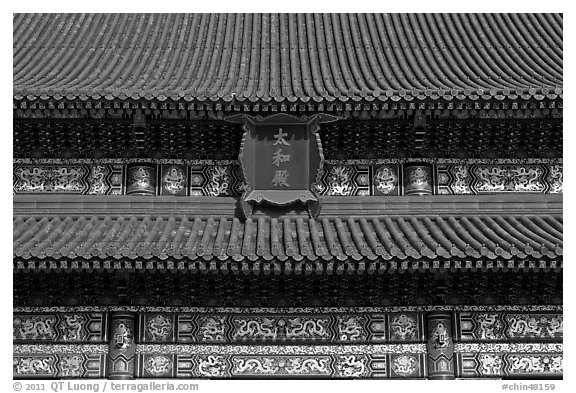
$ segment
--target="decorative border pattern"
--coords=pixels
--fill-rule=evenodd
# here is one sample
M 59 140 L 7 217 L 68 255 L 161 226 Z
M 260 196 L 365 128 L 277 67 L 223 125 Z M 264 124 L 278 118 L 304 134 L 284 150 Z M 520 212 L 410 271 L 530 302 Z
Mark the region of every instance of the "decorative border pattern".
M 408 344 L 377 344 L 337 345 L 276 345 L 272 344 L 238 345 L 227 345 L 179 344 L 138 344 L 136 347 L 136 354 L 151 354 L 156 353 L 185 355 L 198 354 L 208 355 L 216 353 L 224 355 L 307 355 L 327 354 L 332 355 L 355 354 L 366 354 L 377 355 L 397 353 L 419 353 L 423 354 L 427 351 L 424 343 L 410 343 Z
M 107 342 L 106 344 L 13 344 L 13 350 L 14 354 L 69 354 L 107 354 L 109 351 L 109 346 Z
M 462 353 L 502 353 L 506 352 L 525 353 L 537 353 L 542 352 L 559 353 L 563 352 L 563 343 L 541 343 L 525 342 L 517 343 L 501 342 L 499 343 L 455 343 L 455 352 Z
M 418 184 L 429 184 L 430 193 L 462 195 L 492 193 L 563 193 L 563 160 L 523 159 L 478 159 L 472 160 L 432 159 L 400 160 L 390 159 L 386 160 L 347 160 L 343 161 L 329 160 L 325 162 L 323 175 L 313 188 L 321 195 L 334 196 L 385 196 L 404 195 Z M 152 195 L 193 196 L 240 196 L 245 191 L 241 170 L 237 161 L 193 160 L 144 160 L 134 159 L 128 160 L 108 159 L 104 160 L 68 159 L 16 159 L 14 166 L 13 194 L 63 194 L 121 195 L 134 192 L 136 181 L 142 180 L 125 174 L 141 162 L 150 172 L 150 190 L 145 194 Z M 416 163 L 430 166 L 431 172 L 421 171 L 420 177 L 414 179 L 404 173 Z
M 298 307 L 280 308 L 258 307 L 243 308 L 239 307 L 178 307 L 164 306 L 160 307 L 148 306 L 68 306 L 46 307 L 13 307 L 13 313 L 62 313 L 85 312 L 128 312 L 151 313 L 194 313 L 217 314 L 298 314 L 302 313 L 325 314 L 339 313 L 343 314 L 352 313 L 414 313 L 432 311 L 475 312 L 511 312 L 534 313 L 543 312 L 562 313 L 563 305 L 446 305 L 440 306 L 430 305 L 428 306 L 396 306 L 374 307 Z

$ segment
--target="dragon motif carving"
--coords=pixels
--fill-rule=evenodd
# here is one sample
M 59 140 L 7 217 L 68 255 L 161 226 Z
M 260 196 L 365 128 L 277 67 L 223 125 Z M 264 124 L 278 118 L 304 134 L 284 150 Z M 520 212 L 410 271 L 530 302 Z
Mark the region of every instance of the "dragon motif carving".
M 90 175 L 88 179 L 90 186 L 88 194 L 93 195 L 105 195 L 110 187 L 106 183 L 105 178 L 109 172 L 105 165 L 93 165 L 90 170 Z
M 412 355 L 401 355 L 393 358 L 392 363 L 392 371 L 397 374 L 401 376 L 409 376 L 415 373 L 417 369 L 418 365 L 418 361 L 416 357 Z
M 61 338 L 65 341 L 77 341 L 82 340 L 85 336 L 84 330 L 82 330 L 87 320 L 85 316 L 81 314 L 64 314 L 63 317 L 64 320 L 59 324 L 63 334 Z
M 562 337 L 563 333 L 563 317 L 561 314 L 551 315 L 516 314 L 510 314 L 505 317 L 509 325 L 507 333 L 511 338 L 520 337 Z
M 15 192 L 20 193 L 83 193 L 85 186 L 83 179 L 87 172 L 85 168 L 81 166 L 20 166 L 15 169 L 15 175 L 17 180 L 14 185 Z
M 478 179 L 476 189 L 480 192 L 504 192 L 508 191 L 519 192 L 542 192 L 545 187 L 541 179 L 543 172 L 542 167 L 537 165 L 527 166 L 511 165 L 513 166 L 496 166 L 478 165 L 473 170 Z
M 279 356 L 271 357 L 264 356 L 260 357 L 234 357 L 232 373 L 238 375 L 325 375 L 330 375 L 329 361 L 329 357 L 324 357 L 310 358 L 298 356 Z
M 330 322 L 328 318 L 323 318 L 313 319 L 311 318 L 307 319 L 303 317 L 288 318 L 288 325 L 286 328 L 286 338 L 292 339 L 293 338 L 305 339 L 322 338 L 329 338 L 330 335 L 327 329 L 327 326 Z
M 209 166 L 207 169 L 207 173 L 209 177 L 208 189 L 209 195 L 215 196 L 224 195 L 228 195 L 230 192 L 230 187 L 232 180 L 230 172 L 230 168 L 226 166 Z
M 163 178 L 163 183 L 164 187 L 170 194 L 175 195 L 179 193 L 184 189 L 186 180 L 184 172 L 180 168 L 176 166 L 170 166 L 165 172 Z
M 327 195 L 339 195 L 343 196 L 352 195 L 353 187 L 352 183 L 353 169 L 351 166 L 335 166 L 329 168 L 328 183 L 328 187 Z
M 398 183 L 398 177 L 395 170 L 392 166 L 382 166 L 375 171 L 374 180 L 376 189 L 386 195 L 390 193 L 397 187 Z
M 417 329 L 417 323 L 414 317 L 404 314 L 400 314 L 393 317 L 390 325 L 392 338 L 399 340 L 411 340 L 415 338 Z
M 200 341 L 205 341 L 220 342 L 225 341 L 225 317 L 215 317 L 207 316 L 199 319 L 199 329 Z
M 343 341 L 357 341 L 362 340 L 366 338 L 366 334 L 363 327 L 364 322 L 361 317 L 353 316 L 338 316 L 338 327 L 339 339 Z
M 503 365 L 502 356 L 499 354 L 491 354 L 480 354 L 478 359 L 481 367 L 479 371 L 483 375 L 501 375 L 503 370 Z
M 198 366 L 199 374 L 206 377 L 222 377 L 225 375 L 225 371 L 226 365 L 224 356 L 209 355 L 207 356 L 199 356 L 199 364 Z
M 23 339 L 46 340 L 54 340 L 57 335 L 55 329 L 56 317 L 52 315 L 48 316 L 37 315 L 28 316 L 26 317 L 20 316 L 13 318 L 13 335 L 14 339 Z
M 346 378 L 359 377 L 363 376 L 367 370 L 366 361 L 366 357 L 363 356 L 351 355 L 338 356 L 338 361 L 336 367 L 338 374 L 338 376 Z
M 463 165 L 456 165 L 452 167 L 452 172 L 454 176 L 455 180 L 453 184 L 452 183 L 452 188 L 455 194 L 471 194 L 472 192 L 470 188 L 470 176 L 468 172 L 468 167 Z
M 51 375 L 53 372 L 52 366 L 53 367 L 54 357 L 13 357 L 13 371 L 14 375 Z
M 152 341 L 163 341 L 168 339 L 173 329 L 173 325 L 170 319 L 165 316 L 161 314 L 157 314 L 147 319 L 146 327 L 148 335 Z
M 503 337 L 502 333 L 503 325 L 500 319 L 498 314 L 491 314 L 486 313 L 482 314 L 478 314 L 478 334 L 480 339 L 495 340 L 502 339 Z
M 563 356 L 561 355 L 556 356 L 534 355 L 511 355 L 507 358 L 510 364 L 510 372 L 513 374 L 553 373 L 563 373 Z
M 70 356 L 61 356 L 59 365 L 61 370 L 62 376 L 67 377 L 77 377 L 81 376 L 82 370 L 82 365 L 84 360 L 83 356 L 77 355 L 72 355 Z
M 172 361 L 168 356 L 162 355 L 154 355 L 147 358 L 144 365 L 145 371 L 154 376 L 162 376 L 167 374 L 171 371 L 172 365 Z
M 562 165 L 552 165 L 549 172 L 548 181 L 550 185 L 550 193 L 563 193 L 563 169 Z
M 278 327 L 274 319 L 263 317 L 253 317 L 243 318 L 237 317 L 234 319 L 235 331 L 233 335 L 234 339 L 268 339 L 275 340 L 278 336 Z

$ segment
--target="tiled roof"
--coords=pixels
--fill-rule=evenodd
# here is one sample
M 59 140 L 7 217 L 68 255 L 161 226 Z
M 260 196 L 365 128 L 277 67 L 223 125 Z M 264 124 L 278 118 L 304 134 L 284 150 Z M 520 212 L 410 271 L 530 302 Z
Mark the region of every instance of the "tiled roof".
M 521 95 L 539 98 L 551 93 L 561 95 L 563 80 L 563 20 L 560 14 L 210 14 L 96 14 L 18 14 L 14 16 L 13 39 L 13 82 L 15 98 L 130 98 L 214 101 L 289 102 L 406 99 L 464 98 L 469 97 L 500 98 Z
M 15 260 L 50 261 L 75 261 L 76 266 L 90 260 L 101 265 L 102 261 L 137 261 L 156 264 L 166 260 L 174 262 L 211 261 L 261 262 L 272 261 L 316 261 L 320 262 L 397 261 L 437 260 L 441 262 L 507 260 L 562 259 L 562 216 L 401 216 L 368 218 L 360 217 L 311 219 L 305 218 L 267 218 L 249 219 L 244 223 L 236 218 L 214 217 L 189 219 L 185 217 L 116 217 L 82 216 L 78 217 L 16 216 L 13 222 L 13 251 Z

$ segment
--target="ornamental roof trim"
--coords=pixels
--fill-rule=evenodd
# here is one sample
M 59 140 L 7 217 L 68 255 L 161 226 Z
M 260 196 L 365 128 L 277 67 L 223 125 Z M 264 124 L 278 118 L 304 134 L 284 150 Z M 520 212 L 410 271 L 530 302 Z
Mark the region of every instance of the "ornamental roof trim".
M 118 99 L 203 102 L 248 103 L 312 103 L 416 100 L 532 98 L 539 99 L 552 95 L 562 95 L 563 75 L 563 18 L 561 14 L 516 14 L 105 14 L 15 14 L 13 28 L 13 91 L 15 99 Z
M 13 222 L 13 253 L 15 260 L 82 261 L 129 261 L 154 262 L 167 260 L 184 262 L 203 261 L 267 262 L 274 261 L 332 261 L 336 262 L 379 261 L 409 262 L 418 260 L 447 262 L 462 261 L 550 260 L 561 259 L 563 242 L 563 220 L 561 215 L 509 215 L 487 216 L 459 215 L 446 216 L 428 215 L 424 216 L 328 217 L 313 219 L 298 217 L 280 219 L 265 217 L 241 221 L 237 218 L 212 216 L 204 218 L 135 216 L 15 216 Z

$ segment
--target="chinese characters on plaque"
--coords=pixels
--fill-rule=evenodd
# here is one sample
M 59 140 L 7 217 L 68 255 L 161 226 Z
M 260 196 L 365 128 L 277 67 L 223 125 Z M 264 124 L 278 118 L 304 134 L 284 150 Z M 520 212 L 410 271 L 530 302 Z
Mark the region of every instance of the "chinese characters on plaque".
M 275 170 L 274 178 L 272 179 L 272 183 L 274 187 L 289 187 L 288 180 L 289 172 L 285 169 Z M 284 154 L 280 146 L 274 153 L 272 157 L 272 162 L 276 167 L 280 167 L 282 164 L 290 161 L 291 154 Z M 286 146 L 291 146 L 284 138 L 289 134 L 283 132 L 282 128 L 280 128 L 278 134 L 273 135 L 276 140 L 273 144 L 275 146 L 279 144 Z

